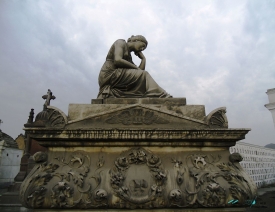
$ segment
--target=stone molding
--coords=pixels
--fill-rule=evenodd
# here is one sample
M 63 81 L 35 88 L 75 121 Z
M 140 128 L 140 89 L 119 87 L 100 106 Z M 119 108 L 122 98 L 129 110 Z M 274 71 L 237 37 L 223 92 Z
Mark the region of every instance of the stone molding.
M 70 139 L 77 140 L 75 139 L 90 140 L 148 140 L 152 141 L 157 140 L 165 140 L 169 139 L 170 141 L 177 140 L 185 141 L 200 140 L 212 140 L 235 141 L 239 140 L 244 139 L 246 134 L 251 130 L 245 128 L 233 129 L 219 129 L 187 130 L 178 130 L 168 129 L 164 130 L 152 129 L 145 129 L 141 130 L 135 129 L 97 129 L 83 130 L 79 129 L 71 130 L 60 130 L 52 128 L 53 129 L 29 128 L 24 128 L 28 133 L 31 137 L 39 141 L 42 140 L 46 140 L 50 141 L 56 139 Z M 52 137 L 46 137 L 50 133 Z

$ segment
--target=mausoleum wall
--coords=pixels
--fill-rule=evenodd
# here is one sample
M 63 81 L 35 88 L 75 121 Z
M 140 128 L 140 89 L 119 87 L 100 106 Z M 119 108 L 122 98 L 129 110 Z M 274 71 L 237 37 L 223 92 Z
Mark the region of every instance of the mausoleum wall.
M 257 187 L 261 187 L 265 185 L 275 183 L 275 150 L 273 149 L 263 147 L 242 142 L 237 142 L 236 146 L 230 147 L 230 153 L 234 153 L 236 152 L 241 154 L 243 158 L 243 161 L 239 163 L 250 176 L 255 183 L 256 183 Z

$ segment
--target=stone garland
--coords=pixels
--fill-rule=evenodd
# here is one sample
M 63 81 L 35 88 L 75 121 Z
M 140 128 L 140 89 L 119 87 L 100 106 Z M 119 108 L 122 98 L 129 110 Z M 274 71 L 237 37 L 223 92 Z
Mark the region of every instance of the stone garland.
M 47 157 L 42 152 L 34 154 L 34 160 L 38 163 L 26 180 L 21 191 L 21 199 L 25 207 L 32 208 L 126 208 L 134 209 L 139 208 L 158 208 L 173 207 L 177 208 L 210 207 L 216 207 L 245 206 L 250 205 L 254 198 L 251 185 L 245 177 L 242 169 L 239 164 L 242 159 L 240 155 L 236 153 L 232 154 L 225 162 L 220 162 L 222 157 L 220 155 L 202 154 L 191 154 L 186 156 L 184 160 L 177 158 L 170 158 L 170 163 L 169 170 L 164 167 L 163 160 L 156 155 L 142 148 L 131 148 L 127 151 L 123 152 L 113 161 L 113 165 L 109 168 L 107 167 L 103 156 L 99 157 L 97 161 L 92 160 L 86 151 L 78 151 L 71 153 L 66 157 L 58 157 L 48 161 Z M 103 182 L 102 177 L 103 170 L 107 177 L 108 181 Z M 97 168 L 94 170 L 89 170 L 93 161 Z M 139 176 L 137 180 L 134 176 Z M 169 162 L 165 159 L 166 164 Z M 170 186 L 174 184 L 174 188 Z

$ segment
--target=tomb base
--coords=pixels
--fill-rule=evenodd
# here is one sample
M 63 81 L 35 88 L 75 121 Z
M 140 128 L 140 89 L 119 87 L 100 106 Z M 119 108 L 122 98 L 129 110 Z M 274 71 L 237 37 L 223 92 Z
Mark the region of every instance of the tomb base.
M 68 116 L 57 108 L 49 106 L 36 116 L 35 122 L 26 124 L 25 131 L 32 138 L 48 149 L 47 153 L 37 152 L 33 157 L 36 164 L 21 186 L 20 197 L 22 203 L 26 208 L 55 209 L 92 209 L 96 211 L 119 211 L 120 209 L 145 211 L 149 209 L 154 211 L 245 211 L 245 207 L 252 205 L 256 197 L 256 185 L 239 164 L 242 159 L 241 154 L 229 154 L 229 147 L 234 145 L 239 140 L 243 139 L 250 129 L 229 129 L 227 120 L 225 108 L 219 108 L 206 115 L 203 105 L 186 105 L 185 98 L 172 100 L 166 99 L 160 100 L 149 99 L 111 100 L 105 101 L 93 100 L 91 105 L 75 104 L 70 104 Z

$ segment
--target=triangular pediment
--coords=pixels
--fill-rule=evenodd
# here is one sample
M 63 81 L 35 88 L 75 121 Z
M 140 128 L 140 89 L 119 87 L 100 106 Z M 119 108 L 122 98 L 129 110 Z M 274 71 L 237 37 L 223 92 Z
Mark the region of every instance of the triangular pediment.
M 188 117 L 178 113 L 153 106 L 149 105 L 133 104 L 135 105 L 126 105 L 115 109 L 110 108 L 104 111 L 100 111 L 96 113 L 86 114 L 80 118 L 76 119 L 70 120 L 66 128 L 71 129 L 79 128 L 83 129 L 100 128 L 106 129 L 107 128 L 123 128 L 144 129 L 152 128 L 179 129 L 197 129 L 208 128 L 208 125 L 204 121 Z

